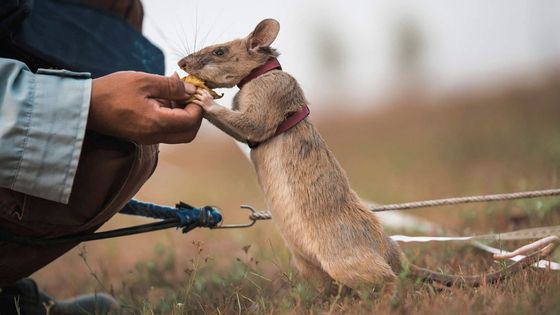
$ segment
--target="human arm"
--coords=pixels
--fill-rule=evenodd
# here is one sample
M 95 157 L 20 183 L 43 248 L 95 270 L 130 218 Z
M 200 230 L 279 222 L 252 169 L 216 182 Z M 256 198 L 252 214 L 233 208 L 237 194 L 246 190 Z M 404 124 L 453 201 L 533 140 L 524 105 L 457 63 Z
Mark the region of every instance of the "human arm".
M 37 74 L 32 73 L 22 62 L 0 58 L 0 186 L 39 197 L 64 203 L 68 201 L 80 154 L 85 131 L 90 101 L 91 80 L 88 73 L 76 73 L 60 70 L 39 70 Z
M 173 100 L 181 101 L 189 97 L 194 90 L 193 86 L 185 85 L 176 78 L 169 78 L 137 72 L 122 72 L 109 75 L 92 81 L 87 73 L 75 73 L 62 70 L 39 70 L 37 74 L 32 73 L 23 63 L 13 60 L 0 58 L 0 186 L 46 199 L 64 203 L 68 201 L 80 154 L 86 128 L 105 134 L 140 143 L 170 143 L 189 142 L 196 136 L 202 117 L 202 110 L 196 105 L 190 104 L 183 108 L 166 108 L 166 102 Z

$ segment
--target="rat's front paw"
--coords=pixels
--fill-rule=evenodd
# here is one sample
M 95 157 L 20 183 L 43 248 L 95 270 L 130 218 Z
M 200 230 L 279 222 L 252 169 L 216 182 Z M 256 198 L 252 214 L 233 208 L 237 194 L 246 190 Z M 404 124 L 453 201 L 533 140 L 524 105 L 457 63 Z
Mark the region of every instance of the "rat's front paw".
M 191 102 L 200 106 L 205 110 L 207 110 L 215 104 L 213 100 L 213 98 L 209 92 L 204 89 L 202 89 L 198 88 L 194 96 L 196 98 Z

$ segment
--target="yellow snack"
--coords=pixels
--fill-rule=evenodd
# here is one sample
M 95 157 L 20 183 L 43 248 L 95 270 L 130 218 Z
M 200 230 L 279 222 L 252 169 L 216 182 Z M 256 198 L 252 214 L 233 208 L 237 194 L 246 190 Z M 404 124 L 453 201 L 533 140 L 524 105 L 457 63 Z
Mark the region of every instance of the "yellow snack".
M 188 83 L 193 85 L 198 88 L 201 88 L 208 91 L 214 99 L 219 99 L 223 97 L 223 94 L 221 95 L 209 88 L 204 84 L 204 81 L 193 75 L 189 75 L 181 79 L 186 83 Z M 192 96 L 186 101 L 190 102 L 194 100 L 195 98 L 196 97 Z

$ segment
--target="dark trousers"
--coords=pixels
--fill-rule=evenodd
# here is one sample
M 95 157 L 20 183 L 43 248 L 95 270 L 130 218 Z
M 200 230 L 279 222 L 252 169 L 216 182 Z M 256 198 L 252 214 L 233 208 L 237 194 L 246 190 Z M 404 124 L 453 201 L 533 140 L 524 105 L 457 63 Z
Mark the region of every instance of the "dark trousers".
M 78 233 L 93 232 L 120 210 L 138 191 L 154 170 L 157 162 L 157 146 L 140 146 L 91 133 L 87 133 L 68 205 L 30 196 L 7 189 L 0 189 L 0 230 L 19 236 L 50 238 Z M 77 245 L 77 243 L 43 246 L 29 246 L 0 241 L 0 287 L 13 282 L 38 270 Z

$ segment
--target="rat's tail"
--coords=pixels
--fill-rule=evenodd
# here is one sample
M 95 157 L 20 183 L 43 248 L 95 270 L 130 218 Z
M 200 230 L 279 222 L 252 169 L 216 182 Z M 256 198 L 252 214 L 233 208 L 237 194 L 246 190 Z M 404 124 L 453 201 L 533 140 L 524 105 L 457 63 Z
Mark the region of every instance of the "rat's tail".
M 436 282 L 448 286 L 462 286 L 476 287 L 482 284 L 498 282 L 516 273 L 533 264 L 538 262 L 541 258 L 549 256 L 556 247 L 560 244 L 560 239 L 556 236 L 551 236 L 523 247 L 512 253 L 505 255 L 495 255 L 495 259 L 506 259 L 516 255 L 520 255 L 528 251 L 539 248 L 540 250 L 526 256 L 520 260 L 500 270 L 490 273 L 478 275 L 451 275 L 445 274 L 410 264 L 409 268 L 412 275 L 421 279 L 427 282 Z
M 520 271 L 529 266 L 538 260 L 539 255 L 535 252 L 536 257 L 528 256 L 522 260 L 495 272 L 477 275 L 454 275 L 446 274 L 417 266 L 412 264 L 409 266 L 411 274 L 415 277 L 421 279 L 426 282 L 436 282 L 451 287 L 451 286 L 468 287 L 477 287 L 482 284 L 498 282 Z

